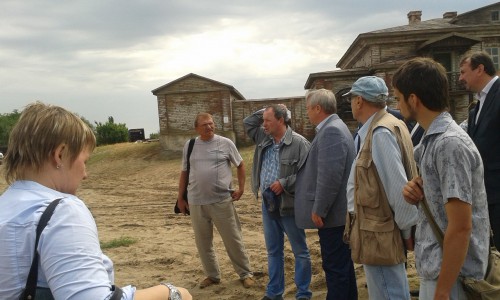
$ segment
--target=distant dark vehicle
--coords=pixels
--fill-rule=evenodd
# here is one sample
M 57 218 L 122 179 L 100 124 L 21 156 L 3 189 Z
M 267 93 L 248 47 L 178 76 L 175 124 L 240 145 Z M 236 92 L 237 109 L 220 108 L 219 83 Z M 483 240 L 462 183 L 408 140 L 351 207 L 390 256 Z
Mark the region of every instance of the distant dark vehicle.
M 138 129 L 130 129 L 128 130 L 129 138 L 129 142 L 143 141 L 145 140 L 145 136 L 144 129 L 142 128 Z

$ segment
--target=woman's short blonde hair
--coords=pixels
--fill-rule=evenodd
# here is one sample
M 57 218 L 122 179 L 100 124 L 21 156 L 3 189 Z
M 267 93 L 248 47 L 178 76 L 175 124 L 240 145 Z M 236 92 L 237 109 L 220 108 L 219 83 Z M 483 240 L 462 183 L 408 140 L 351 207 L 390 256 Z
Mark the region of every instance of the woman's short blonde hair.
M 27 170 L 40 171 L 42 167 L 49 159 L 49 158 L 60 144 L 66 144 L 71 163 L 73 163 L 81 152 L 86 148 L 93 152 L 96 145 L 96 138 L 91 128 L 76 115 L 59 106 L 47 105 L 40 102 L 36 102 L 26 106 L 17 122 L 10 133 L 8 147 L 4 160 L 5 178 L 9 184 L 16 180 L 23 180 Z

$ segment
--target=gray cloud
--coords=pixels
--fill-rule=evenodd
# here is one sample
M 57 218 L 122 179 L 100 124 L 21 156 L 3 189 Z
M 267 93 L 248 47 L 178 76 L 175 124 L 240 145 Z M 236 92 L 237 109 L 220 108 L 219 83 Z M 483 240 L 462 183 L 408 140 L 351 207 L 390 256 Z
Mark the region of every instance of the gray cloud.
M 375 30 L 407 24 L 406 14 L 411 10 L 423 10 L 423 20 L 441 17 L 445 11 L 465 12 L 493 3 L 489 1 L 459 2 L 450 0 L 436 1 L 398 1 L 390 0 L 338 1 L 326 0 L 312 1 L 290 0 L 224 1 L 174 0 L 114 0 L 110 1 L 88 0 L 65 1 L 41 0 L 3 0 L 0 8 L 0 113 L 7 113 L 15 109 L 22 109 L 27 103 L 37 100 L 64 106 L 92 121 L 106 122 L 108 116 L 113 116 L 117 122 L 126 123 L 129 128 L 144 127 L 147 135 L 158 130 L 156 98 L 149 92 L 155 88 L 192 72 L 232 85 L 248 99 L 304 95 L 303 87 L 309 73 L 333 70 L 337 62 L 358 34 Z

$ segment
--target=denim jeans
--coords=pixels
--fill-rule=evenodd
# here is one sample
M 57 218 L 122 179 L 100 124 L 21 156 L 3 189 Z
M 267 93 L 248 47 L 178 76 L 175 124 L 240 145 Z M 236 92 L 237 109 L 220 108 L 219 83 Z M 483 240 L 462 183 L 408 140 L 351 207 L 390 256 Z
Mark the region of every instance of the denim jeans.
M 351 258 L 351 252 L 348 245 L 343 242 L 343 238 L 344 226 L 337 226 L 339 227 L 323 228 L 318 230 L 319 241 L 321 246 L 322 266 L 325 273 L 325 277 L 328 290 L 326 300 L 357 300 L 358 298 L 356 280 L 353 262 Z
M 400 300 L 405 299 L 410 300 L 409 286 L 406 273 L 405 264 L 401 262 L 401 264 L 385 266 L 377 265 L 363 265 L 368 287 L 369 299 L 395 299 Z
M 420 277 L 420 281 L 419 300 L 430 300 L 434 299 L 434 295 L 436 288 L 437 284 L 437 280 L 426 280 Z M 459 279 L 457 279 L 450 292 L 449 299 L 452 300 L 466 300 L 467 298 L 465 292 L 462 287 L 462 285 Z
M 309 288 L 311 280 L 311 263 L 310 256 L 306 241 L 305 230 L 297 228 L 294 216 L 284 216 L 274 219 L 269 216 L 263 204 L 262 210 L 263 226 L 268 258 L 268 265 L 269 281 L 266 290 L 266 296 L 272 299 L 283 295 L 285 288 L 284 257 L 284 234 L 286 233 L 292 249 L 295 259 L 295 283 L 297 287 L 296 298 L 302 297 L 311 298 L 312 294 Z

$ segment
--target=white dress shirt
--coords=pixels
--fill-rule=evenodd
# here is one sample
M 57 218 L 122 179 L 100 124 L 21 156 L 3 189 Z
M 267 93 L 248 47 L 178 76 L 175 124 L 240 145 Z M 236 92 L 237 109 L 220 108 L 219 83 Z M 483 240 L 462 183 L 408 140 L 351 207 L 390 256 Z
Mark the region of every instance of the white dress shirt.
M 114 280 L 112 262 L 101 250 L 95 220 L 85 204 L 75 196 L 58 192 L 32 181 L 15 181 L 0 197 L 0 299 L 17 299 L 26 283 L 33 256 L 36 234 L 36 227 L 43 212 L 54 199 L 62 198 L 48 224 L 41 234 L 37 250 L 40 254 L 37 287 L 49 287 L 55 299 L 106 299 L 111 293 L 111 286 Z M 123 299 L 134 299 L 135 287 L 128 286 L 123 288 Z

